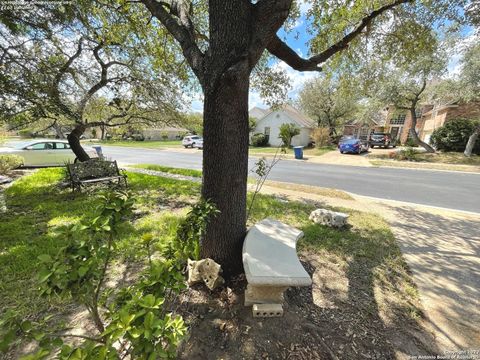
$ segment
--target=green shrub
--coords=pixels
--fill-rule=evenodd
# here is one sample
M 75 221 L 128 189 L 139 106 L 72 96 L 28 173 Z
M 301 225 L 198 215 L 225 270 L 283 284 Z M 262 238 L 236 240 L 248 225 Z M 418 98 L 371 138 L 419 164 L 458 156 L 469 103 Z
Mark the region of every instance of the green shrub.
M 408 147 L 418 147 L 418 146 L 412 138 L 408 138 L 405 142 L 404 145 Z
M 43 359 L 54 352 L 57 359 L 127 359 L 171 359 L 175 358 L 177 348 L 187 329 L 181 316 L 168 313 L 174 294 L 178 294 L 185 286 L 182 272 L 176 259 L 153 260 L 149 251 L 149 264 L 141 274 L 138 281 L 128 286 L 117 289 L 106 288 L 107 271 L 111 264 L 117 250 L 117 241 L 123 225 L 132 218 L 133 199 L 128 192 L 110 192 L 100 196 L 100 202 L 96 209 L 96 216 L 61 230 L 61 235 L 67 239 L 67 244 L 54 256 L 43 254 L 37 257 L 41 267 L 38 275 L 41 293 L 45 296 L 68 297 L 85 307 L 95 325 L 97 331 L 90 331 L 85 342 L 72 346 L 65 343 L 63 338 L 76 337 L 66 330 L 49 329 L 48 320 L 52 316 L 39 320 L 23 319 L 17 311 L 9 310 L 2 314 L 0 321 L 0 351 L 5 352 L 21 340 L 37 342 L 39 350 L 23 359 Z M 143 241 L 150 248 L 152 236 L 144 236 Z
M 297 125 L 289 123 L 285 123 L 280 126 L 279 137 L 282 141 L 283 142 L 283 146 L 287 147 L 287 148 L 291 146 L 291 141 L 293 137 L 300 134 L 300 129 Z
M 23 160 L 20 156 L 14 155 L 0 155 L 0 174 L 6 174 L 12 170 L 19 167 L 23 164 Z
M 177 236 L 164 254 L 168 257 L 175 258 L 182 265 L 186 263 L 187 259 L 200 260 L 200 242 L 206 230 L 206 227 L 210 220 L 217 215 L 219 211 L 214 204 L 207 200 L 202 199 L 191 208 L 186 217 L 179 225 L 177 232 Z
M 33 137 L 33 133 L 32 130 L 28 129 L 23 129 L 18 131 L 19 136 L 23 138 L 29 138 Z
M 417 161 L 417 156 L 419 152 L 413 148 L 411 147 L 407 147 L 407 148 L 396 153 L 396 159 L 398 160 Z
M 261 147 L 266 146 L 268 145 L 268 141 L 266 136 L 264 134 L 260 133 L 257 133 L 252 136 L 252 146 L 257 147 Z
M 466 119 L 457 119 L 446 122 L 444 126 L 437 129 L 433 132 L 429 142 L 438 150 L 449 152 L 447 151 L 463 152 L 470 136 L 473 132 L 476 125 L 474 121 Z M 473 150 L 473 153 L 480 154 L 480 142 L 477 141 Z

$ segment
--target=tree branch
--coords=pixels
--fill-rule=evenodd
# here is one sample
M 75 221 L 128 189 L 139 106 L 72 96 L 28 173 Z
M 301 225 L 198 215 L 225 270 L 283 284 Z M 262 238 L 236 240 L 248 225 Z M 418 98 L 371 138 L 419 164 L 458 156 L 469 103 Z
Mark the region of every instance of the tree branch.
M 337 53 L 347 48 L 350 42 L 354 40 L 373 20 L 387 11 L 401 4 L 411 2 L 414 0 L 395 0 L 392 4 L 382 6 L 378 9 L 373 11 L 368 15 L 363 18 L 358 26 L 340 40 L 322 52 L 307 59 L 302 58 L 276 36 L 267 46 L 267 50 L 273 55 L 284 61 L 293 68 L 300 71 L 318 71 L 322 69 L 315 65 L 323 63 Z
M 159 2 L 152 0 L 140 0 L 148 9 L 167 29 L 180 45 L 184 55 L 192 69 L 201 82 L 203 82 L 204 74 L 203 65 L 204 55 L 197 46 L 194 26 L 190 18 L 191 5 L 189 1 L 185 0 L 170 0 Z M 170 9 L 170 13 L 168 13 L 164 6 L 166 6 Z M 173 17 L 175 16 L 180 20 L 178 21 Z
M 309 59 L 302 59 L 299 55 L 277 36 L 275 36 L 267 45 L 267 50 L 273 55 L 287 63 L 291 67 L 296 70 L 301 71 L 321 71 L 322 69 L 316 62 Z

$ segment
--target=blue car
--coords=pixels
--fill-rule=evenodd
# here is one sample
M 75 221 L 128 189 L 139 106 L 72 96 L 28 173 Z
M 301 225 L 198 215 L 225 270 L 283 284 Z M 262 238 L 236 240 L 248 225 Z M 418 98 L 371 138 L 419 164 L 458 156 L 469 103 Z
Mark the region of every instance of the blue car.
M 340 153 L 355 153 L 360 154 L 367 151 L 369 147 L 367 143 L 359 139 L 348 139 L 339 143 L 339 149 Z

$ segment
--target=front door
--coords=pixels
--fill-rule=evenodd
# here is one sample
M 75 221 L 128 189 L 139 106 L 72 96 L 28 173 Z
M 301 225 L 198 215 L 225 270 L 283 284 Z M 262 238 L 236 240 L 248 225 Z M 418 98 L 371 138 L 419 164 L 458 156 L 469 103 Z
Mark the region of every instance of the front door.
M 398 127 L 392 127 L 391 130 L 391 138 L 394 140 L 398 140 L 399 133 L 399 129 L 401 128 Z

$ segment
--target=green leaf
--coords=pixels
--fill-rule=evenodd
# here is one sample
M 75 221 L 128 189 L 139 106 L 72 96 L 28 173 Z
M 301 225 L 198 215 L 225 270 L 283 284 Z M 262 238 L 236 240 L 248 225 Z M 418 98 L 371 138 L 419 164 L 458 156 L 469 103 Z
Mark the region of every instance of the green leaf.
M 38 258 L 40 261 L 44 263 L 51 262 L 52 260 L 51 256 L 47 254 L 41 254 L 43 255 L 39 255 Z
M 78 273 L 80 277 L 82 277 L 88 272 L 89 268 L 85 266 L 81 266 L 78 270 Z

